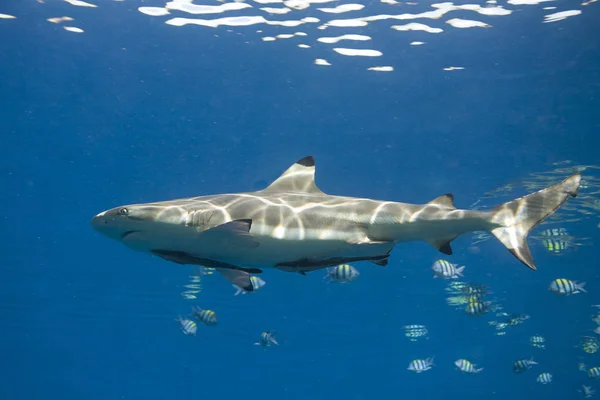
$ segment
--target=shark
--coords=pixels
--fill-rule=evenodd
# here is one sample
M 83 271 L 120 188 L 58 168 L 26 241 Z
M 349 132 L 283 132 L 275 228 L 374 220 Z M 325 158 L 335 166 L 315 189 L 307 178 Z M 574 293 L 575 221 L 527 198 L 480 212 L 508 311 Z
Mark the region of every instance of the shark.
M 443 254 L 452 255 L 451 242 L 461 235 L 478 231 L 490 232 L 522 263 L 532 270 L 537 268 L 527 242 L 529 232 L 557 210 L 571 197 L 577 197 L 582 176 L 577 173 L 550 187 L 504 203 L 486 211 L 455 208 L 454 195 L 447 193 L 423 204 L 415 204 L 331 195 L 322 191 L 315 183 L 315 160 L 311 155 L 297 161 L 264 189 L 251 192 L 211 195 L 115 207 L 99 213 L 91 219 L 91 225 L 100 234 L 120 242 L 132 250 L 152 254 L 165 260 L 182 265 L 190 264 L 213 268 L 235 285 L 247 291 L 253 291 L 250 274 L 259 274 L 268 268 L 301 274 L 341 264 L 363 261 L 386 267 L 394 247 L 400 243 L 419 241 L 426 242 Z

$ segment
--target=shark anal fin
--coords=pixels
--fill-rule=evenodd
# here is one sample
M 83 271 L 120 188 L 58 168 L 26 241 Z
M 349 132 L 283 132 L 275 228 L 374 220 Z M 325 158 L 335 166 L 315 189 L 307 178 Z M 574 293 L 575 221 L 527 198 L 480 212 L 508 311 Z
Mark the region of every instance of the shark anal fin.
M 315 162 L 313 156 L 307 156 L 297 161 L 291 166 L 278 178 L 274 181 L 266 188 L 258 192 L 267 193 L 303 193 L 320 195 L 324 194 L 317 186 L 315 182 Z
M 427 203 L 427 204 L 441 206 L 441 207 L 455 209 L 454 198 L 453 194 L 449 193 L 447 193 Z
M 215 241 L 224 242 L 233 246 L 252 248 L 258 247 L 259 243 L 254 236 L 250 235 L 250 231 L 252 223 L 252 219 L 238 219 L 210 228 L 205 231 L 201 232 L 201 234 L 204 238 L 214 236 Z

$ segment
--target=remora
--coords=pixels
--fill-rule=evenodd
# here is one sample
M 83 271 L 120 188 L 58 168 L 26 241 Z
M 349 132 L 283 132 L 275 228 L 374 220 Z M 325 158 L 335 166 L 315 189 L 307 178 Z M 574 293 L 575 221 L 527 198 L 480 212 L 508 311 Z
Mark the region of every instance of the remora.
M 90 222 L 97 231 L 124 244 L 132 249 L 154 254 L 164 259 L 181 264 L 194 264 L 216 268 L 228 279 L 247 290 L 252 290 L 248 273 L 260 273 L 262 267 L 302 273 L 348 262 L 369 261 L 379 265 L 387 265 L 390 254 L 396 244 L 411 241 L 425 241 L 444 254 L 452 254 L 451 241 L 463 234 L 476 231 L 492 232 L 517 259 L 534 271 L 536 267 L 526 241 L 529 232 L 566 202 L 567 198 L 577 196 L 582 174 L 576 173 L 558 184 L 500 205 L 489 211 L 455 209 L 452 194 L 445 194 L 425 204 L 412 204 L 327 195 L 315 185 L 315 165 L 313 157 L 309 156 L 296 162 L 268 187 L 255 192 L 213 195 L 116 207 L 96 215 Z

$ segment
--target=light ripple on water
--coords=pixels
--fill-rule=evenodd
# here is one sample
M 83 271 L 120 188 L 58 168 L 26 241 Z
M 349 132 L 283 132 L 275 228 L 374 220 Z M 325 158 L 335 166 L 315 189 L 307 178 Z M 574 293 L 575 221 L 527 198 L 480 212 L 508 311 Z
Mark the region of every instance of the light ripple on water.
M 310 46 L 320 42 L 333 43 L 339 40 L 363 41 L 360 36 L 352 33 L 336 37 L 335 32 L 338 28 L 361 28 L 361 34 L 371 25 L 388 20 L 396 21 L 429 20 L 429 23 L 415 22 L 392 26 L 396 31 L 417 30 L 434 33 L 452 34 L 452 30 L 443 30 L 443 26 L 450 26 L 455 29 L 476 28 L 492 28 L 494 19 L 520 14 L 513 11 L 527 12 L 530 7 L 539 6 L 544 10 L 558 8 L 545 6 L 553 0 L 510 0 L 503 6 L 492 0 L 486 2 L 456 5 L 451 2 L 444 2 L 431 4 L 405 3 L 400 8 L 398 2 L 390 0 L 364 5 L 351 2 L 324 6 L 332 1 L 304 0 L 267 0 L 226 2 L 218 5 L 182 0 L 164 1 L 164 6 L 139 6 L 138 11 L 147 16 L 163 19 L 164 23 L 174 27 L 193 25 L 214 29 L 225 27 L 243 28 L 256 25 L 265 25 L 272 34 L 263 36 L 263 29 L 258 30 L 256 39 L 275 47 L 275 42 L 282 40 L 291 40 L 300 33 L 278 32 L 283 29 L 303 26 L 301 34 L 309 36 L 312 43 L 295 43 L 296 47 L 313 50 L 303 52 L 318 65 L 336 65 L 338 57 L 351 57 L 370 71 L 393 72 L 394 65 L 382 67 L 367 64 L 372 56 L 385 56 L 381 51 L 364 43 L 354 43 L 352 47 L 342 49 Z M 91 9 L 96 9 L 104 5 L 92 1 L 66 0 L 47 8 L 46 2 L 38 0 L 39 7 L 53 13 L 62 7 L 59 13 L 64 14 L 75 6 Z M 572 9 L 546 13 L 541 23 L 553 23 L 580 15 L 583 9 Z M 80 18 L 77 14 L 76 18 L 69 16 L 47 18 L 50 22 L 61 24 L 68 21 L 69 25 L 62 28 L 71 33 L 85 33 L 77 24 Z M 456 12 L 477 14 L 486 20 L 455 18 L 450 16 Z M 425 44 L 423 42 L 403 40 L 402 34 L 389 33 L 390 37 L 407 45 Z M 206 19 L 194 17 L 198 15 L 214 15 L 227 13 L 245 14 Z M 465 67 L 454 67 L 440 66 L 440 70 L 451 71 L 465 69 Z M 0 14 L 0 20 L 16 19 L 18 15 Z M 592 5 L 596 0 L 581 2 L 581 8 Z M 244 29 L 242 37 L 249 44 L 248 34 Z M 332 31 L 330 35 L 324 36 L 318 32 L 325 30 Z M 293 18 L 298 12 L 302 12 L 302 18 Z M 81 19 L 89 18 L 86 13 L 81 15 Z M 198 34 L 192 30 L 189 35 Z M 330 16 L 342 17 L 347 18 L 330 18 Z M 122 2 L 126 7 L 129 2 Z

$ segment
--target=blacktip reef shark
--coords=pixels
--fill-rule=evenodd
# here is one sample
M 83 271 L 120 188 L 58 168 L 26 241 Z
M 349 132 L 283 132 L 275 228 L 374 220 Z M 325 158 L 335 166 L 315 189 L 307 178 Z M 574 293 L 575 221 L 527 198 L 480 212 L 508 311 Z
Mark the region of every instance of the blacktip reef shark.
M 367 261 L 382 266 L 387 265 L 392 249 L 400 242 L 425 241 L 443 254 L 452 255 L 450 243 L 460 235 L 476 231 L 490 232 L 520 261 L 534 271 L 536 267 L 526 241 L 529 232 L 566 202 L 567 198 L 577 196 L 582 174 L 577 173 L 550 187 L 500 205 L 489 211 L 456 209 L 452 194 L 445 194 L 425 204 L 413 204 L 329 195 L 320 190 L 315 183 L 315 161 L 310 155 L 296 162 L 268 187 L 254 192 L 212 195 L 116 207 L 100 213 L 90 223 L 99 232 L 135 250 L 148 253 L 179 264 L 193 264 L 215 268 L 230 281 L 247 291 L 253 291 L 249 273 L 262 273 L 261 267 L 303 273 L 345 263 Z

